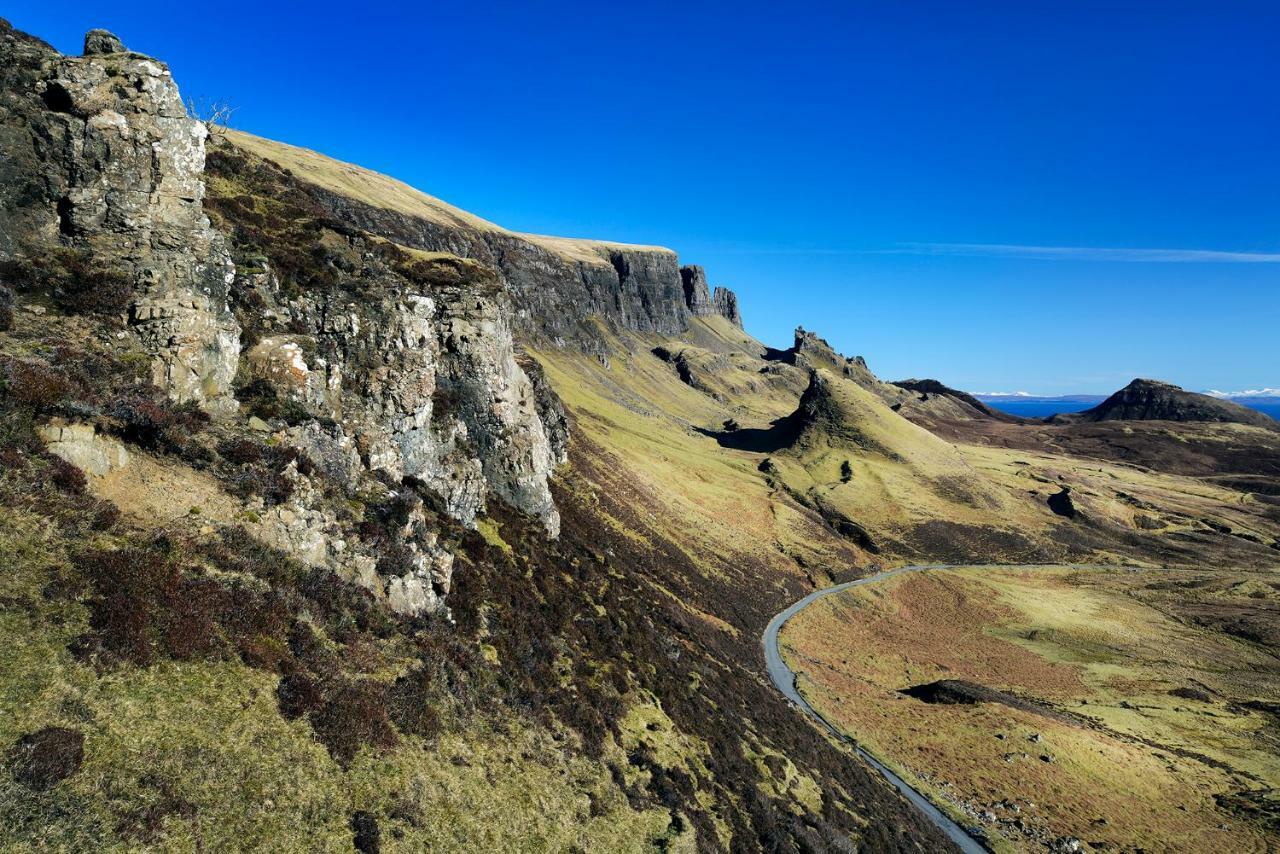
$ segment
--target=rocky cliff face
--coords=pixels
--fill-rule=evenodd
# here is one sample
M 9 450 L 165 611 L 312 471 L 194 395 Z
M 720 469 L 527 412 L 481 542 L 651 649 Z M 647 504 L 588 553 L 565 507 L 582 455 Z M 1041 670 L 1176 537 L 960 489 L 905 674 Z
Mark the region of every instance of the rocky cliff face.
M 744 325 L 736 294 L 727 288 L 718 285 L 713 292 L 713 303 L 716 313 L 724 317 L 740 328 Z
M 551 537 L 559 533 L 559 515 L 548 486 L 553 470 L 567 458 L 568 425 L 562 408 L 533 360 L 518 357 L 512 330 L 536 312 L 568 313 L 569 305 L 543 305 L 512 283 L 533 289 L 540 258 L 504 252 L 508 271 L 451 254 L 400 247 L 362 229 L 355 209 L 302 192 L 286 171 L 230 153 L 217 156 L 220 186 L 237 192 L 207 200 L 206 126 L 187 116 L 176 85 L 162 63 L 128 51 L 108 32 L 90 32 L 83 57 L 66 57 L 0 21 L 0 272 L 24 302 L 84 315 L 107 336 L 132 340 L 150 359 L 149 380 L 174 402 L 196 404 L 236 431 L 253 415 L 262 430 L 305 451 L 333 482 L 354 493 L 376 479 L 436 496 L 439 510 L 470 526 L 495 498 L 540 520 Z M 293 470 L 289 500 L 254 512 L 253 532 L 312 565 L 326 566 L 365 585 L 401 611 L 416 613 L 438 607 L 450 584 L 452 557 L 436 546 L 433 533 L 410 513 L 399 534 L 399 556 L 386 571 L 375 572 L 376 553 L 345 533 L 312 480 Z M 677 266 L 673 253 L 621 254 L 601 267 L 597 297 L 633 328 L 675 329 L 681 321 Z M 93 429 L 73 422 L 43 431 L 50 448 L 71 457 L 85 444 L 66 440 Z M 488 245 L 441 233 L 433 243 L 497 261 Z M 589 275 L 572 279 L 586 289 Z
M 691 316 L 722 316 L 738 327 L 742 328 L 742 320 L 736 296 L 729 288 L 717 286 L 712 293 L 708 286 L 706 275 L 702 267 L 697 265 L 687 265 L 680 270 L 686 305 Z
M 511 328 L 514 312 L 497 270 L 454 255 L 409 250 L 331 218 L 289 173 L 225 145 L 210 159 L 218 184 L 209 205 L 243 261 L 233 288 L 235 309 L 251 342 L 245 380 L 264 380 L 279 396 L 304 407 L 308 414 L 340 423 L 361 467 L 397 479 L 410 478 L 440 497 L 445 512 L 469 526 L 485 508 L 488 496 L 496 497 L 542 520 L 551 535 L 558 533 L 559 517 L 549 491 L 549 478 L 566 456 L 567 430 L 560 405 L 544 382 L 536 385 L 518 361 Z M 270 217 L 259 214 L 257 199 L 272 199 Z M 530 359 L 523 363 L 541 379 Z
M 533 361 L 518 355 L 517 339 L 600 352 L 597 320 L 617 329 L 671 336 L 686 330 L 691 317 L 719 315 L 741 325 L 735 295 L 720 287 L 711 294 L 701 268 L 682 268 L 670 250 L 515 234 L 464 214 L 417 209 L 361 196 L 361 185 L 326 184 L 324 168 L 303 177 L 259 155 L 235 133 L 213 145 L 205 124 L 189 117 L 167 67 L 128 50 L 109 32 L 90 32 L 82 57 L 68 57 L 4 24 L 0 28 L 0 151 L 0 262 L 13 288 L 56 309 L 86 311 L 147 354 L 150 382 L 177 403 L 191 402 L 235 427 L 252 414 L 275 436 L 305 450 L 337 481 L 354 485 L 373 475 L 435 495 L 441 511 L 470 526 L 495 498 L 533 516 L 556 536 L 560 519 L 548 486 L 553 470 L 566 459 L 568 427 L 563 410 Z M 288 503 L 262 511 L 258 534 L 275 545 L 358 580 L 412 612 L 437 605 L 450 577 L 427 534 L 408 524 L 402 540 L 415 559 L 411 571 L 380 580 L 358 542 L 332 548 L 342 538 L 314 489 L 296 488 Z
M 97 264 L 110 266 L 136 295 L 128 307 L 130 326 L 152 357 L 152 379 L 179 401 L 194 401 L 219 415 L 235 412 L 231 389 L 239 352 L 238 329 L 227 307 L 227 291 L 235 272 L 220 235 L 211 229 L 202 209 L 205 126 L 187 117 L 177 88 L 164 64 L 126 50 L 110 33 L 90 32 L 84 57 L 65 57 L 0 21 L 0 63 L 5 68 L 0 105 L 0 142 L 6 166 L 0 176 L 0 251 L 25 255 L 38 265 L 48 263 L 52 248 L 85 253 Z
M 715 306 L 708 285 L 704 269 L 697 265 L 681 266 L 681 276 L 686 305 L 693 316 L 706 316 L 715 313 Z
M 240 150 L 290 168 L 298 179 L 297 186 L 329 217 L 411 248 L 432 252 L 444 252 L 475 260 L 497 270 L 514 307 L 513 328 L 518 338 L 556 346 L 572 346 L 592 353 L 603 347 L 595 320 L 603 320 L 608 328 L 671 336 L 685 332 L 691 317 L 718 313 L 742 325 L 735 295 L 720 287 L 718 297 L 708 294 L 705 276 L 696 266 L 682 270 L 674 252 L 664 248 L 556 238 L 512 232 L 451 207 L 388 178 L 348 164 L 341 164 L 305 150 L 233 132 L 228 140 Z
M 498 269 L 514 305 L 516 326 L 522 335 L 544 339 L 564 339 L 589 348 L 595 333 L 582 323 L 589 315 L 597 315 L 624 329 L 673 335 L 687 328 L 688 313 L 684 306 L 676 257 L 670 250 L 621 247 L 604 251 L 587 250 L 570 256 L 520 235 L 496 229 L 484 231 L 464 222 L 442 223 L 359 200 L 313 183 L 305 184 L 307 192 L 332 218 L 414 249 L 455 254 Z

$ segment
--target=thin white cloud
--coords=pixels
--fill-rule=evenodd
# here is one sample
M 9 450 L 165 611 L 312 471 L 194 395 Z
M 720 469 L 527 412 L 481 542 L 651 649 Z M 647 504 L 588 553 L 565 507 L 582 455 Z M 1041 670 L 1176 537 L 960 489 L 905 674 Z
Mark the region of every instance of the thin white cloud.
M 1230 391 L 1210 390 L 1205 393 L 1211 396 L 1226 399 L 1260 397 L 1280 397 L 1280 388 L 1263 388 L 1238 391 Z
M 1214 250 L 1043 246 L 1007 244 L 933 243 L 904 243 L 899 251 L 908 254 L 1011 258 L 1059 261 L 1097 261 L 1163 263 L 1280 263 L 1280 253 L 1243 252 Z
M 832 255 L 908 255 L 1001 258 L 1052 261 L 1074 261 L 1152 263 L 1280 263 L 1280 253 L 1227 251 L 1223 250 L 1045 246 L 1004 244 L 903 242 L 891 248 L 786 247 L 728 247 L 722 250 L 723 254 L 754 255 L 827 256 Z

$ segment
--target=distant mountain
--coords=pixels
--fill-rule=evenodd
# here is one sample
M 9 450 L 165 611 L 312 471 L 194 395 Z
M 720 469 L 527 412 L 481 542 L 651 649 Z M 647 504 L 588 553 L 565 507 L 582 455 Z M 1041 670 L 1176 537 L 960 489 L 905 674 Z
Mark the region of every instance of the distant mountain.
M 1189 392 L 1175 385 L 1155 380 L 1138 378 L 1097 405 L 1083 412 L 1052 416 L 1052 422 L 1086 421 L 1163 420 L 1167 421 L 1239 423 L 1275 429 L 1280 426 L 1277 421 L 1255 410 L 1234 402 L 1204 394 Z

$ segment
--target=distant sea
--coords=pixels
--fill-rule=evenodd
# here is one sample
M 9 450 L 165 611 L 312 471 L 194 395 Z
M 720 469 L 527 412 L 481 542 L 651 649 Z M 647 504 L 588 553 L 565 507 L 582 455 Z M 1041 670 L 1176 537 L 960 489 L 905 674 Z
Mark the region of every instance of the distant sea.
M 1016 416 L 1028 418 L 1043 418 L 1054 414 L 1076 412 L 1088 409 L 1097 404 L 1090 402 L 1066 401 L 986 401 L 988 406 Z M 1264 413 L 1272 418 L 1280 420 L 1280 404 L 1270 403 L 1251 403 L 1241 399 L 1236 401 Z
M 1012 400 L 998 402 L 986 401 L 987 405 L 995 409 L 1017 416 L 1027 418 L 1041 418 L 1056 414 L 1082 411 L 1097 405 L 1091 402 L 1053 401 L 1023 401 Z

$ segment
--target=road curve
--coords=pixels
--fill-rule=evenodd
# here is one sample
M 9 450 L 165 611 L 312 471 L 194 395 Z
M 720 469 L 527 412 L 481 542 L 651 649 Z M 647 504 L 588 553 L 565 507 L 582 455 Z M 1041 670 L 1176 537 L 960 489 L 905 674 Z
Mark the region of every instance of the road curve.
M 783 624 L 816 600 L 859 586 L 877 582 L 896 575 L 927 570 L 956 568 L 956 565 L 939 564 L 920 566 L 905 566 L 812 592 L 773 617 L 763 633 L 763 645 L 768 673 L 773 683 L 784 696 L 827 730 L 837 739 L 850 745 L 857 754 L 886 778 L 933 824 L 947 836 L 964 854 L 984 854 L 988 849 L 930 802 L 927 798 L 855 742 L 841 733 L 806 701 L 796 689 L 795 674 L 784 662 L 778 647 L 778 636 Z

